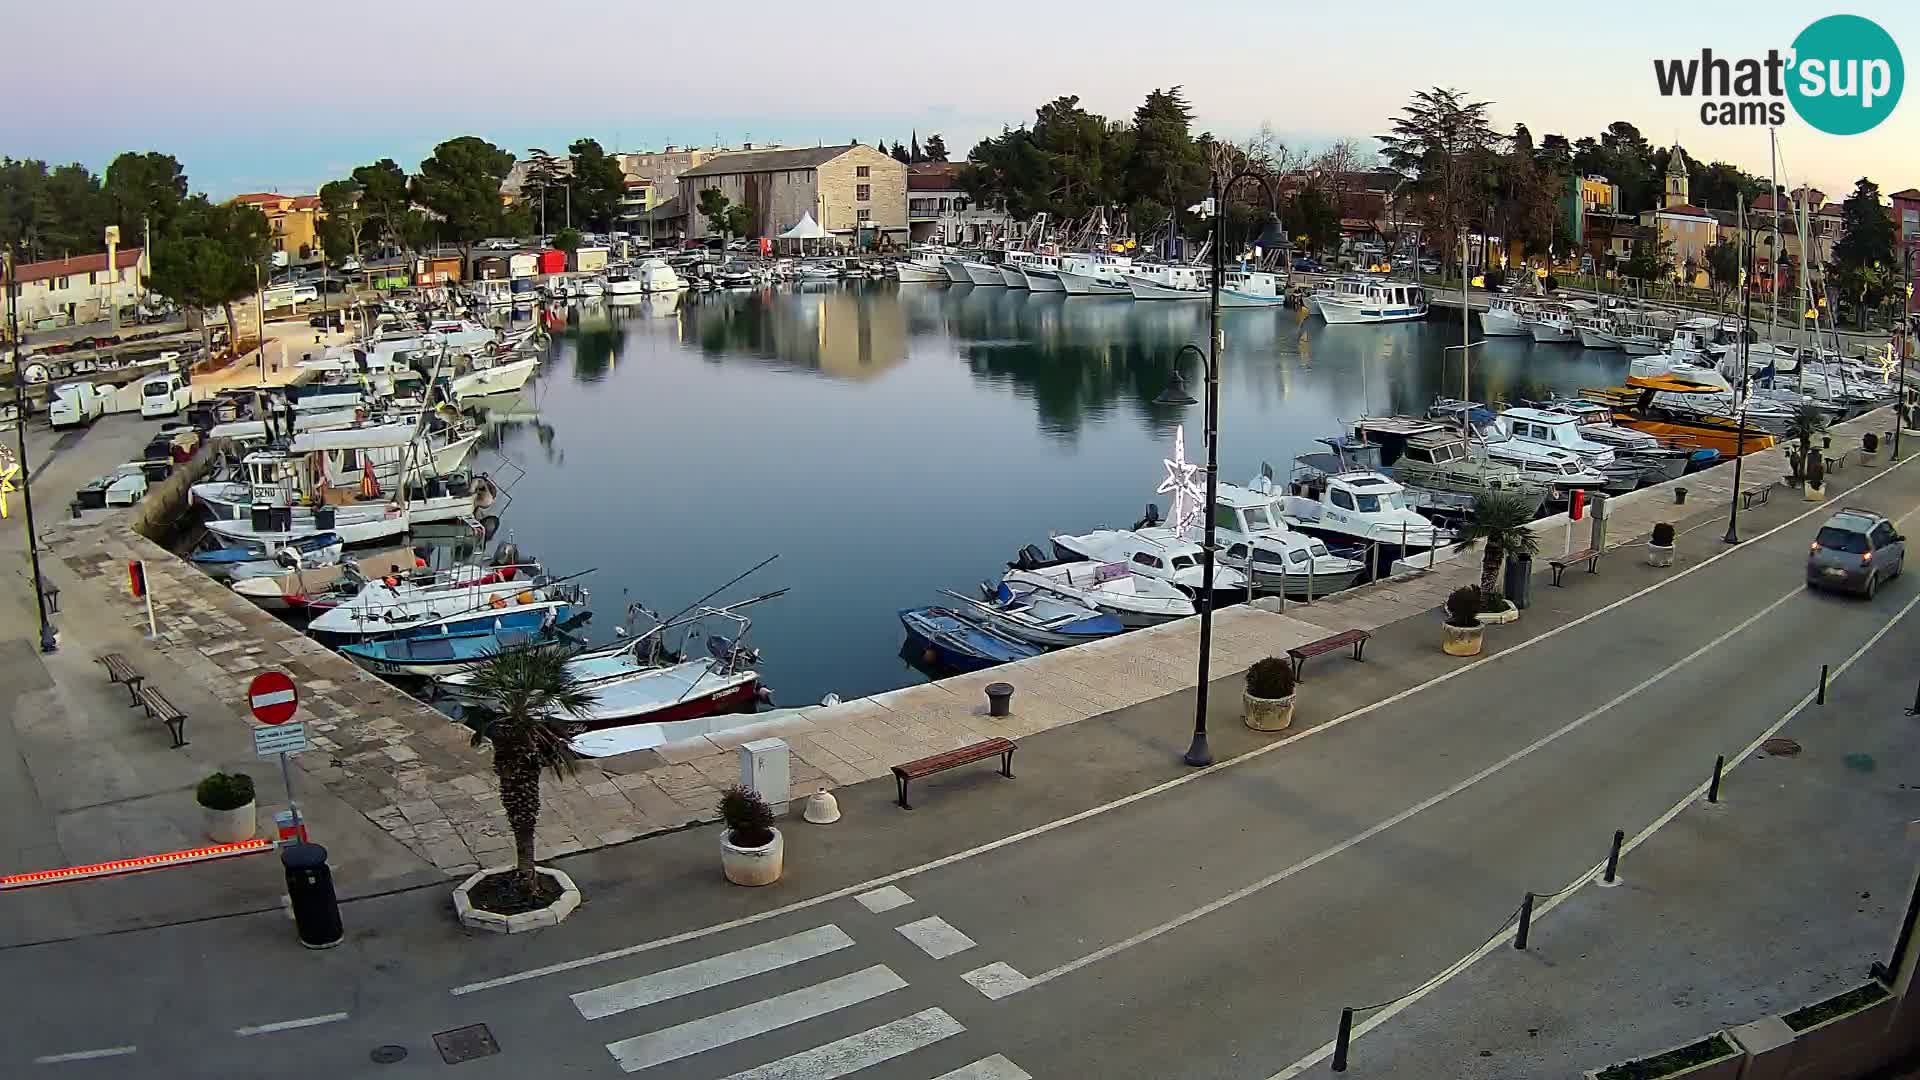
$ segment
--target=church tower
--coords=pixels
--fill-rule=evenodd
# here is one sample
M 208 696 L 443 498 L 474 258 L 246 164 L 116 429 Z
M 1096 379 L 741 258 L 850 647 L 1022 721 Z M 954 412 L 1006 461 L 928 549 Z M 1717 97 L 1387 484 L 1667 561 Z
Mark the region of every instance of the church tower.
M 1682 148 L 1677 143 L 1673 146 L 1665 177 L 1665 185 L 1662 209 L 1689 204 L 1689 173 L 1687 160 Z

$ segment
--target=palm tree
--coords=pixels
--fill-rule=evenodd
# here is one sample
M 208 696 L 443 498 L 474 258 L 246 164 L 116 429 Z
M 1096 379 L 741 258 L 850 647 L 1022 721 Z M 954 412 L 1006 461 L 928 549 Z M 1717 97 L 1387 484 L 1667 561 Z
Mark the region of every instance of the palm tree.
M 1485 543 L 1480 590 L 1484 596 L 1495 594 L 1502 563 L 1508 555 L 1534 555 L 1538 548 L 1538 539 L 1528 526 L 1533 517 L 1533 504 L 1516 492 L 1492 491 L 1478 496 L 1462 530 L 1462 541 L 1468 545 L 1478 542 Z
M 1806 473 L 1806 464 L 1812 453 L 1813 440 L 1827 430 L 1828 423 L 1826 414 L 1812 402 L 1804 401 L 1796 405 L 1787 425 L 1786 434 L 1798 445 L 1798 451 L 1790 461 L 1795 476 L 1804 477 Z
M 516 874 L 528 895 L 537 895 L 534 843 L 541 802 L 541 771 L 550 769 L 558 779 L 572 774 L 576 757 L 567 740 L 576 727 L 565 718 L 579 715 L 597 703 L 597 693 L 583 688 L 566 664 L 573 652 L 562 646 L 552 645 L 494 653 L 477 669 L 471 686 L 492 708 L 475 726 L 474 747 L 490 741 L 504 810 L 515 837 Z

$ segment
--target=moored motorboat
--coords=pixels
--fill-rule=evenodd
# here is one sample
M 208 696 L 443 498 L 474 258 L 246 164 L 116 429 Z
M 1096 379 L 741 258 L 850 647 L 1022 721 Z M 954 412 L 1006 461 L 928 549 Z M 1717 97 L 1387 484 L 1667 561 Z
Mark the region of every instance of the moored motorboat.
M 1003 582 L 996 586 L 981 585 L 987 600 L 977 600 L 949 590 L 945 593 L 961 605 L 953 609 L 964 618 L 985 625 L 1006 636 L 1043 646 L 1069 646 L 1121 633 L 1125 628 L 1119 619 L 1051 592 L 1038 590 L 1015 590 Z
M 941 607 L 900 610 L 899 617 L 908 634 L 908 647 L 920 650 L 922 659 L 934 666 L 958 672 L 973 671 L 1040 655 L 1046 650 L 1041 646 L 1017 640 L 965 619 L 950 609 Z

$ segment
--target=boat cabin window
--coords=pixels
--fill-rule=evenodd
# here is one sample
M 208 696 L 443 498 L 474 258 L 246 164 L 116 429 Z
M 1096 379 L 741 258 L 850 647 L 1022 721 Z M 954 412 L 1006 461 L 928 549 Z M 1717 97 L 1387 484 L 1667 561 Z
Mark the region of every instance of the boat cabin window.
M 1315 540 L 1310 542 L 1309 549 L 1312 554 L 1317 557 L 1325 556 L 1329 554 L 1328 549 L 1323 542 Z
M 1382 493 L 1380 494 L 1358 494 L 1358 509 L 1362 512 L 1370 513 L 1401 508 L 1396 493 Z
M 1243 511 L 1248 527 L 1253 530 L 1263 530 L 1272 528 L 1272 521 L 1265 506 L 1249 507 Z
M 1354 510 L 1354 502 L 1352 496 L 1344 490 L 1334 488 L 1331 492 L 1331 500 L 1336 507 L 1348 510 Z
M 1243 561 L 1248 558 L 1248 548 L 1245 543 L 1233 545 L 1226 550 L 1226 557 L 1230 560 L 1238 560 Z
M 1281 553 L 1262 548 L 1255 548 L 1253 558 L 1256 563 L 1271 564 L 1283 564 L 1284 560 Z
M 1238 532 L 1242 530 L 1235 508 L 1230 503 L 1220 502 L 1216 504 L 1214 516 L 1216 528 Z
M 1138 552 L 1133 556 L 1132 561 L 1139 564 L 1157 569 L 1164 568 L 1164 563 L 1157 557 L 1147 552 Z
M 1297 549 L 1288 552 L 1288 558 L 1291 563 L 1298 565 L 1303 564 L 1307 562 L 1309 557 L 1305 550 Z
M 1175 570 L 1188 569 L 1195 567 L 1198 563 L 1193 556 L 1187 555 L 1180 556 L 1174 556 L 1171 561 L 1171 565 Z

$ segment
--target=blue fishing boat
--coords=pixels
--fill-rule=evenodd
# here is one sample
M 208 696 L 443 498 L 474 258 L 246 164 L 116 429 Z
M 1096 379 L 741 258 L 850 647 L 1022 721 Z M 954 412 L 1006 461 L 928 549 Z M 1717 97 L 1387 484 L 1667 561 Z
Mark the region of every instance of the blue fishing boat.
M 340 646 L 338 650 L 364 669 L 379 675 L 407 677 L 436 677 L 463 672 L 497 654 L 523 648 L 543 639 L 537 631 L 502 627 L 449 633 L 423 633 L 417 636 L 351 643 Z
M 341 536 L 331 532 L 321 532 L 303 536 L 286 544 L 255 541 L 197 551 L 188 556 L 189 561 L 204 567 L 210 567 L 247 562 L 272 560 L 281 550 L 290 550 L 299 555 L 303 564 L 311 566 L 327 565 L 338 561 L 343 546 Z
M 956 671 L 972 671 L 1039 655 L 1046 650 L 1041 646 L 1017 640 L 963 618 L 950 609 L 939 607 L 904 609 L 898 613 L 911 642 L 922 647 L 933 664 Z

